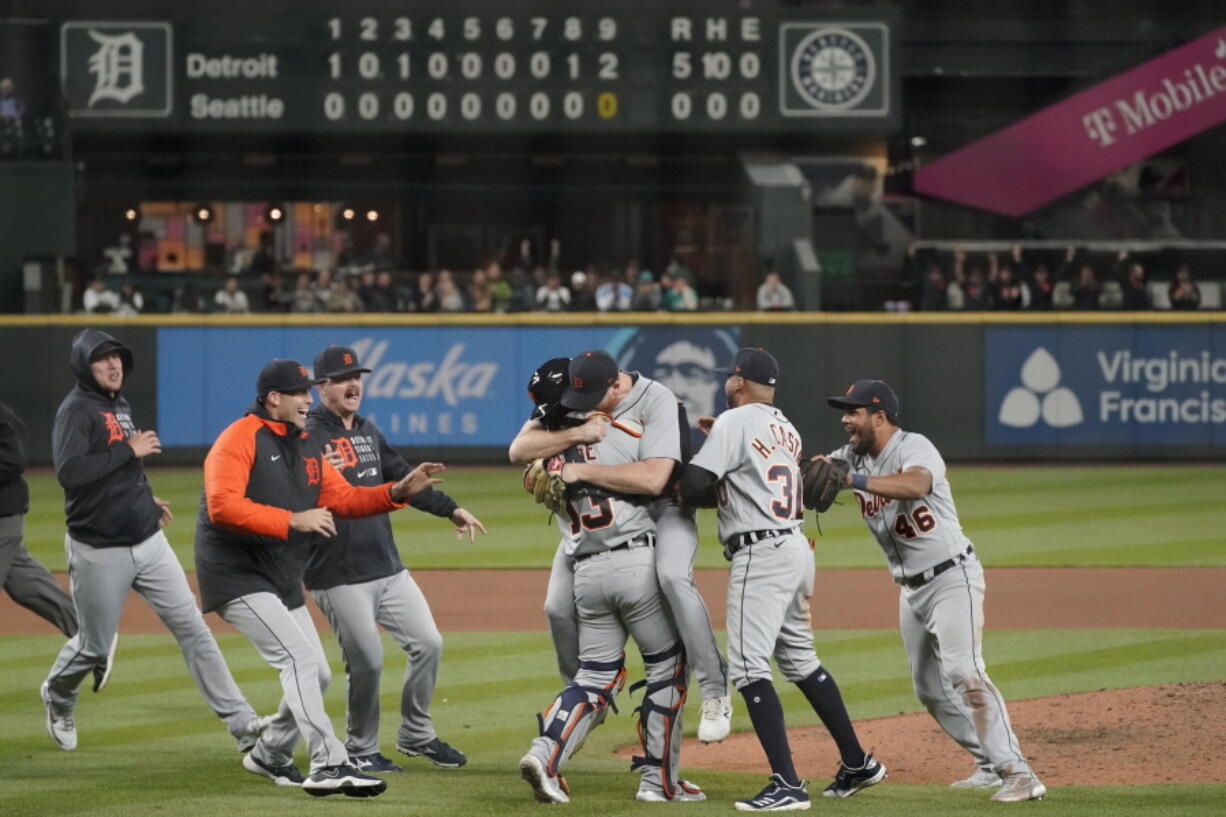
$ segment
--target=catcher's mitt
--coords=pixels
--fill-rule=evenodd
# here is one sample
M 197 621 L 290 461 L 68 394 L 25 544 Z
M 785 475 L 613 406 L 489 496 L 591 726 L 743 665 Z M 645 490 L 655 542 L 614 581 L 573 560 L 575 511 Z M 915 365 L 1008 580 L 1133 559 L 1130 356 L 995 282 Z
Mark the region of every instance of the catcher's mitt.
M 845 487 L 845 477 L 850 471 L 850 465 L 843 459 L 803 459 L 800 463 L 803 487 L 803 503 L 806 508 L 822 512 L 826 511 L 834 501 L 839 491 Z
M 525 467 L 523 474 L 523 482 L 525 490 L 532 495 L 537 503 L 544 505 L 555 514 L 563 517 L 566 513 L 566 485 L 562 479 L 561 472 L 564 461 L 560 455 L 547 460 L 541 459 L 534 460 Z

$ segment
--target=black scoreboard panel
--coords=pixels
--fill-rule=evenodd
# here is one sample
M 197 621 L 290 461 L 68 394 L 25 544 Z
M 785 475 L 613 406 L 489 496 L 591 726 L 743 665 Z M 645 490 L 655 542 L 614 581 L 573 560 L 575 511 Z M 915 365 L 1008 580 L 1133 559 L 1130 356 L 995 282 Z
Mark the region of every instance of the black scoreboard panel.
M 179 133 L 228 131 L 305 134 L 327 132 L 433 134 L 486 132 L 664 133 L 828 130 L 843 133 L 881 133 L 899 122 L 896 26 L 892 20 L 858 19 L 774 0 L 453 0 L 262 3 L 258 0 L 158 3 L 124 0 L 88 4 L 50 0 L 59 10 L 57 67 L 73 129 Z

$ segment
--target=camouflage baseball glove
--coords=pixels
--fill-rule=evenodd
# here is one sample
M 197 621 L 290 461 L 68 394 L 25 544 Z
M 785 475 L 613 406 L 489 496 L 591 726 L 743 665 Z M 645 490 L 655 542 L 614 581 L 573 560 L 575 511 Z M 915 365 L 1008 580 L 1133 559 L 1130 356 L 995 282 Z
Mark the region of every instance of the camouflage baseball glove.
M 846 487 L 845 478 L 850 471 L 850 466 L 844 459 L 802 459 L 800 463 L 803 488 L 803 503 L 806 508 L 824 513 L 834 501 L 839 491 Z
M 562 516 L 567 513 L 566 504 L 567 486 L 562 479 L 561 472 L 564 461 L 560 455 L 547 459 L 535 459 L 525 467 L 523 474 L 523 484 L 526 491 L 533 495 L 535 502 L 544 505 L 554 513 Z

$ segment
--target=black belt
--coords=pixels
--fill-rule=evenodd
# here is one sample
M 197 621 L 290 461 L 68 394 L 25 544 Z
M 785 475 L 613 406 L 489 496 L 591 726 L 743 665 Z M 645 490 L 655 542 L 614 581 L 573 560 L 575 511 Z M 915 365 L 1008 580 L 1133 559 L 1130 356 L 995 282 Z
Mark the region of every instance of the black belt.
M 575 562 L 583 561 L 597 555 L 619 551 L 623 551 L 631 549 L 632 547 L 643 546 L 649 547 L 654 546 L 655 537 L 654 533 L 647 533 L 604 550 L 575 555 L 573 558 Z
M 968 555 L 973 554 L 973 546 L 969 545 L 965 552 L 938 564 L 913 577 L 903 579 L 900 583 L 911 589 L 915 589 L 924 585 L 936 577 L 964 561 Z
M 730 538 L 725 544 L 725 554 L 729 558 L 741 549 L 766 539 L 782 537 L 797 532 L 797 527 L 781 529 L 766 529 L 747 532 Z

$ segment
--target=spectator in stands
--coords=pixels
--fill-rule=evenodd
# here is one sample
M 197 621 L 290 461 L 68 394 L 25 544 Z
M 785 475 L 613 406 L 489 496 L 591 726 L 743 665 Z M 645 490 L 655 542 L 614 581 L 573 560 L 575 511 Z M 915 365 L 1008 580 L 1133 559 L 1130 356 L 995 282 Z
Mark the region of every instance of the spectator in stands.
M 559 312 L 568 310 L 571 302 L 571 293 L 561 282 L 559 275 L 553 273 L 548 275 L 545 285 L 539 288 L 535 296 L 535 303 L 536 309 L 548 312 Z
M 312 287 L 320 307 L 319 311 L 326 311 L 327 303 L 331 295 L 332 273 L 327 269 L 321 269 L 312 284 Z
M 435 286 L 434 277 L 431 273 L 425 272 L 420 275 L 418 279 L 416 297 L 415 295 L 416 311 L 425 312 L 439 312 L 438 294 Z
M 920 310 L 925 311 L 944 311 L 949 308 L 946 276 L 939 263 L 930 260 L 922 284 L 920 299 Z
M 175 290 L 172 301 L 172 312 L 182 314 L 199 314 L 205 312 L 206 308 L 205 299 L 192 279 L 187 279 L 183 285 Z
M 397 286 L 393 275 L 391 271 L 384 270 L 376 274 L 375 288 L 381 295 L 382 301 L 388 305 L 387 311 L 394 312 L 402 312 L 407 311 L 407 302 L 408 296 L 405 290 Z
M 231 276 L 226 279 L 223 288 L 217 291 L 214 297 L 214 303 L 215 311 L 233 314 L 241 314 L 250 312 L 249 302 L 246 294 L 239 286 L 239 281 L 237 277 Z
M 1141 311 L 1150 309 L 1151 305 L 1144 268 L 1140 262 L 1134 260 L 1127 265 L 1126 276 L 1122 283 L 1122 310 Z M 1121 255 L 1127 255 L 1124 250 Z
M 317 295 L 312 282 L 312 276 L 308 273 L 300 273 L 296 280 L 296 287 L 291 296 L 288 310 L 293 313 L 317 313 L 322 311 L 322 305 Z
M 464 312 L 467 308 L 467 304 L 462 293 L 455 283 L 451 271 L 447 269 L 441 269 L 438 273 L 435 287 L 438 304 L 438 312 Z
M 394 294 L 378 286 L 377 276 L 373 269 L 367 269 L 361 275 L 358 293 L 363 305 L 363 312 L 386 313 L 395 311 Z
M 1181 263 L 1177 269 L 1176 275 L 1168 290 L 1172 310 L 1194 310 L 1199 308 L 1201 297 L 1199 289 L 1192 278 L 1190 268 L 1187 263 Z
M 963 302 L 963 309 L 971 311 L 980 311 L 990 309 L 992 305 L 992 290 L 985 278 L 983 270 L 979 265 L 973 265 L 962 282 Z
M 133 283 L 126 282 L 121 285 L 119 296 L 119 304 L 116 310 L 116 315 L 127 316 L 135 315 L 144 311 L 144 298 Z
M 0 79 L 0 119 L 20 119 L 26 114 L 26 104 L 24 99 L 17 95 L 14 84 L 11 78 L 5 77 Z
M 632 306 L 634 311 L 656 311 L 660 309 L 662 300 L 661 287 L 654 281 L 654 274 L 649 270 L 642 270 L 639 275 L 637 287 Z
M 629 311 L 633 305 L 634 299 L 634 288 L 624 280 L 619 280 L 615 271 L 595 289 L 596 308 L 601 312 L 620 311 Z M 627 275 L 633 267 L 636 277 L 638 265 L 637 261 L 631 261 L 627 266 Z
M 767 273 L 763 282 L 758 288 L 756 300 L 757 308 L 762 311 L 789 311 L 795 309 L 795 302 L 792 292 L 782 281 L 778 273 L 772 271 Z
M 1031 310 L 1051 310 L 1053 306 L 1053 285 L 1049 267 L 1044 263 L 1040 263 L 1034 269 L 1025 285 L 1027 298 L 1026 307 Z
M 287 312 L 293 297 L 286 287 L 284 280 L 278 270 L 261 275 L 261 299 L 264 311 L 279 313 Z
M 327 296 L 324 305 L 324 311 L 330 313 L 359 313 L 363 311 L 363 305 L 361 299 L 356 290 L 349 285 L 343 276 L 339 275 L 332 278 Z
M 119 294 L 106 288 L 105 283 L 100 279 L 93 279 L 83 294 L 83 304 L 85 312 L 91 314 L 112 314 L 118 310 L 120 303 Z
M 1099 299 L 1101 288 L 1094 268 L 1088 264 L 1082 264 L 1078 271 L 1077 279 L 1073 286 L 1071 291 L 1073 298 L 1073 310 L 1097 310 L 1099 306 Z
M 673 278 L 672 287 L 670 291 L 671 297 L 666 296 L 665 305 L 671 311 L 696 311 L 698 307 L 698 301 L 697 294 L 691 285 L 690 278 L 684 275 L 678 275 Z
M 501 264 L 497 260 L 489 262 L 484 270 L 489 287 L 491 307 L 494 312 L 503 313 L 511 311 L 514 294 L 512 286 L 504 275 Z
M 1022 308 L 1023 298 L 1022 287 L 1015 275 L 1014 267 L 1010 261 L 1006 261 L 997 268 L 991 295 L 991 308 L 995 310 L 1018 310 Z
M 584 312 L 594 312 L 597 308 L 595 293 L 593 285 L 596 280 L 595 273 L 588 273 L 580 270 L 573 273 L 571 277 L 571 311 Z
M 493 311 L 492 296 L 487 274 L 484 268 L 478 268 L 473 273 L 468 289 L 468 300 L 471 305 L 471 311 L 487 313 Z
M 249 272 L 254 274 L 267 275 L 277 270 L 278 266 L 274 245 L 272 232 L 265 230 L 259 234 L 259 245 L 250 262 Z
M 371 253 L 370 264 L 375 272 L 391 271 L 397 268 L 398 263 L 393 250 L 390 234 L 382 232 L 376 235 L 374 246 Z

